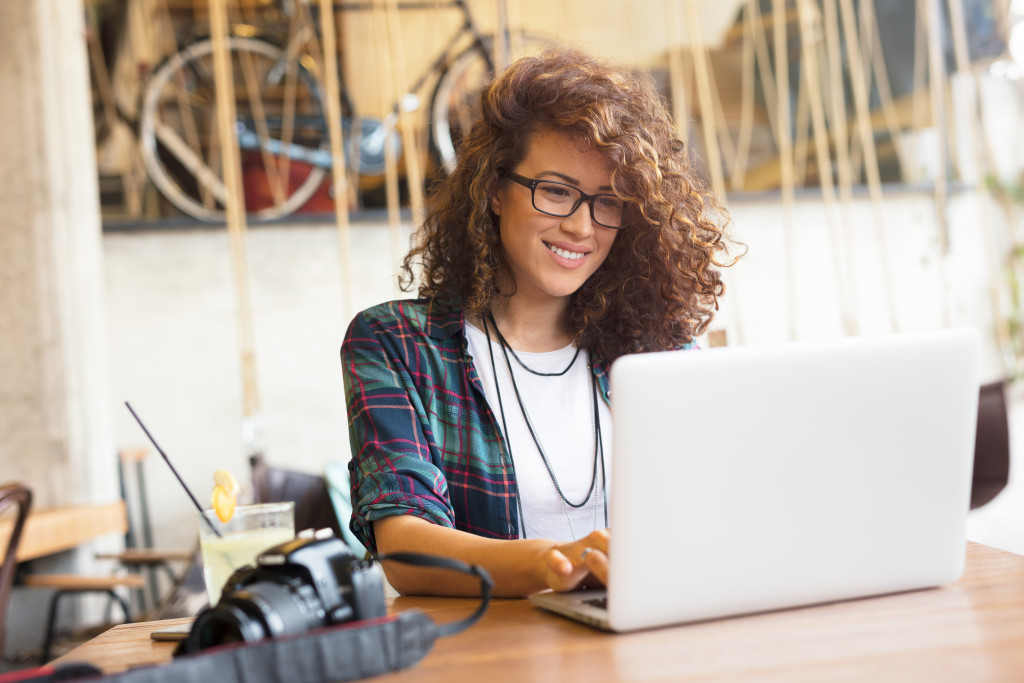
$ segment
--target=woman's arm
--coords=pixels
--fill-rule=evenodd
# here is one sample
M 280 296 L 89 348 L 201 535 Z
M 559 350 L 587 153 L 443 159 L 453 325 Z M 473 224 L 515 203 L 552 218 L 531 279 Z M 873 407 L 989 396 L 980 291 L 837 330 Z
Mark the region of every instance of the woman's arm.
M 499 597 L 520 597 L 549 588 L 558 591 L 573 590 L 585 582 L 605 584 L 607 580 L 608 530 L 598 530 L 575 542 L 562 544 L 540 539 L 508 540 L 490 539 L 438 525 L 410 514 L 379 519 L 372 523 L 379 554 L 403 551 L 445 556 L 483 567 L 494 581 L 494 596 Z M 382 562 L 390 584 L 401 594 L 464 596 L 479 594 L 479 586 L 474 579 L 447 571 L 417 568 L 394 562 Z

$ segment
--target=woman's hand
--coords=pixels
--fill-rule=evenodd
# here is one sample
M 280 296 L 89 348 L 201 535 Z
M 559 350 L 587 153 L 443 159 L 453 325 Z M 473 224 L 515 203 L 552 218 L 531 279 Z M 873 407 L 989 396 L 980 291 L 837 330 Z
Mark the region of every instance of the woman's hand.
M 544 560 L 546 564 L 546 582 L 552 590 L 562 592 L 574 590 L 584 584 L 591 585 L 606 585 L 608 572 L 608 547 L 609 533 L 607 529 L 598 530 L 575 542 L 558 545 L 544 553 Z
M 494 597 L 522 597 L 548 588 L 563 592 L 578 588 L 582 584 L 607 585 L 609 530 L 597 530 L 577 542 L 559 543 L 543 539 L 491 539 L 445 527 L 411 515 L 398 515 L 373 521 L 378 553 L 417 552 L 443 556 L 482 566 L 494 580 Z M 479 596 L 480 587 L 477 580 L 467 576 L 453 576 L 450 571 L 407 566 L 400 563 L 383 562 L 383 568 L 390 584 L 402 595 Z

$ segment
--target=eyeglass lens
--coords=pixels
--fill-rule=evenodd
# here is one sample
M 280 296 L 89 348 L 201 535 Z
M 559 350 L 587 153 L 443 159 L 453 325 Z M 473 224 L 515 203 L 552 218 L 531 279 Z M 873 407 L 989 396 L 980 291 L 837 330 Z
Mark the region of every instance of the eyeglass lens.
M 565 184 L 541 181 L 536 184 L 533 194 L 534 207 L 538 210 L 553 215 L 563 217 L 571 215 L 580 203 L 583 195 L 581 190 Z M 598 224 L 605 227 L 622 228 L 624 216 L 624 201 L 614 195 L 598 194 L 590 199 L 592 219 Z

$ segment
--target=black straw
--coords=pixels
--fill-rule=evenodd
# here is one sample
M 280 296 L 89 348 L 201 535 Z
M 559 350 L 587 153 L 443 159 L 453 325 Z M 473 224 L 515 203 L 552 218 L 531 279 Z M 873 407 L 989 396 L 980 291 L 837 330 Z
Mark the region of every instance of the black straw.
M 166 454 L 157 443 L 142 421 L 131 406 L 126 400 L 125 404 L 150 441 L 167 464 L 197 509 L 200 513 L 200 517 L 205 520 L 211 529 L 219 538 L 223 536 L 213 523 L 206 516 L 202 507 L 167 456 Z

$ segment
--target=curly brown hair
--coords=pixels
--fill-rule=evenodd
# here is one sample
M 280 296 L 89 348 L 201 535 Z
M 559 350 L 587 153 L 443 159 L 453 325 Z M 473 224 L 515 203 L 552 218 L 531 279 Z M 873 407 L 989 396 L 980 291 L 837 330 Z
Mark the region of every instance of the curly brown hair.
M 543 131 L 563 131 L 603 154 L 613 168 L 611 180 L 614 192 L 629 202 L 629 222 L 613 244 L 608 258 L 571 298 L 568 317 L 578 343 L 608 363 L 626 353 L 677 348 L 705 331 L 725 289 L 718 268 L 725 265 L 717 256 L 728 251 L 729 242 L 723 232 L 729 216 L 699 174 L 682 142 L 675 137 L 672 121 L 650 79 L 607 64 L 577 50 L 559 49 L 516 61 L 481 94 L 481 116 L 459 148 L 458 167 L 430 196 L 428 215 L 403 263 L 400 285 L 408 292 L 419 269 L 420 297 L 461 303 L 465 312 L 481 316 L 494 305 L 503 268 L 508 272 L 499 238 L 498 219 L 490 210 L 489 195 L 498 179 L 524 159 L 532 134 Z

